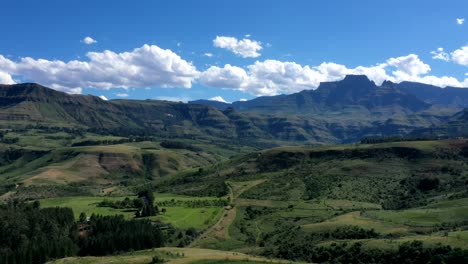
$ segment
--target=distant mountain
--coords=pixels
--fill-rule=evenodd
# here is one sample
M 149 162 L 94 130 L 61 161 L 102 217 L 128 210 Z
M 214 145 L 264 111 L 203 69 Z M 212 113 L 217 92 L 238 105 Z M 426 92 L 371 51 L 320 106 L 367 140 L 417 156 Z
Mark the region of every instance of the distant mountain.
M 188 104 L 153 100 L 117 100 L 105 101 L 93 95 L 71 95 L 53 90 L 37 84 L 0 85 L 0 128 L 66 127 L 99 133 L 121 135 L 150 135 L 163 138 L 186 138 L 261 146 L 296 144 L 347 143 L 359 141 L 363 137 L 405 135 L 416 129 L 423 129 L 443 124 L 457 109 L 437 107 L 399 88 L 397 84 L 386 82 L 382 86 L 377 86 L 365 76 L 349 75 L 343 81 L 322 83 L 318 89 L 304 91 L 294 94 L 265 97 L 261 97 L 248 101 L 229 104 L 206 100 L 193 101 Z
M 252 111 L 264 113 L 281 113 L 306 114 L 315 113 L 328 114 L 339 111 L 341 115 L 349 112 L 352 116 L 357 111 L 367 114 L 385 115 L 388 114 L 402 113 L 407 114 L 428 109 L 431 105 L 425 102 L 414 95 L 400 90 L 397 85 L 390 82 L 386 82 L 381 86 L 377 86 L 364 75 L 348 75 L 342 81 L 334 82 L 324 82 L 315 90 L 305 90 L 295 94 L 266 97 L 261 97 L 248 101 L 238 102 L 234 102 L 231 106 L 240 111 Z M 218 105 L 201 101 L 189 102 L 210 105 L 216 107 Z M 225 109 L 227 105 L 220 105 L 221 109 Z
M 412 132 L 409 136 L 416 137 L 434 137 L 447 138 L 468 137 L 468 109 L 463 109 L 463 110 L 450 117 L 447 122 L 426 128 L 417 129 Z
M 464 108 L 468 107 L 468 89 L 462 88 L 449 87 L 443 88 L 431 85 L 419 83 L 411 82 L 402 82 L 396 85 L 400 90 L 405 92 L 409 94 L 412 94 L 430 104 L 436 104 L 448 107 Z

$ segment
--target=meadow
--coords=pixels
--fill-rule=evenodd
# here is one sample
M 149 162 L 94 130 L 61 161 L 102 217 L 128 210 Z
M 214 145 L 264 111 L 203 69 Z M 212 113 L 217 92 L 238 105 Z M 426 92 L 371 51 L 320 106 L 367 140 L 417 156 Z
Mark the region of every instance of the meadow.
M 198 230 L 203 230 L 215 223 L 220 216 L 222 211 L 222 207 L 201 207 L 197 208 L 183 207 L 164 207 L 166 211 L 156 216 L 149 217 L 152 220 L 170 224 L 176 228 L 186 229 L 190 228 L 194 228 Z M 39 200 L 42 207 L 67 207 L 72 208 L 76 219 L 79 218 L 80 213 L 84 212 L 88 217 L 92 214 L 107 215 L 123 215 L 128 219 L 134 218 L 135 211 L 127 209 L 116 209 L 108 207 L 101 207 L 97 204 L 105 200 L 112 201 L 121 201 L 127 197 L 133 199 L 137 196 L 126 196 L 116 197 L 108 196 L 102 197 L 96 196 L 78 196 L 76 197 L 69 197 L 51 198 Z M 155 193 L 155 203 L 167 201 L 199 201 L 214 200 L 218 198 L 214 197 L 192 197 L 163 193 Z

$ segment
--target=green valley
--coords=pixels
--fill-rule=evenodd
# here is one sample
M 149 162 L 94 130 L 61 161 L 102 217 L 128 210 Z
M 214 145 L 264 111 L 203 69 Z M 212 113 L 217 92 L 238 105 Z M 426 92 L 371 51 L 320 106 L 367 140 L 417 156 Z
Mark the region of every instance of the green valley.
M 96 98 L 66 95 L 31 85 L 16 88 L 16 100 L 55 120 L 38 121 L 43 117 L 30 116 L 14 117 L 20 114 L 19 104 L 7 100 L 1 111 L 10 115 L 2 125 L 0 137 L 0 207 L 1 231 L 9 234 L 8 243 L 21 242 L 22 252 L 4 247 L 7 263 L 30 260 L 55 263 L 246 263 L 332 262 L 395 263 L 408 258 L 410 252 L 419 251 L 418 261 L 438 259 L 452 264 L 468 257 L 468 140 L 448 133 L 438 137 L 423 134 L 432 129 L 440 134 L 444 127 L 463 127 L 464 111 L 452 117 L 445 125 L 441 125 L 447 117 L 429 116 L 427 105 L 421 102 L 411 118 L 413 126 L 407 126 L 398 111 L 391 115 L 374 105 L 367 107 L 373 111 L 378 108 L 382 115 L 403 126 L 386 136 L 384 131 L 368 130 L 362 140 L 336 134 L 337 123 L 312 124 L 305 113 L 319 113 L 324 109 L 302 109 L 299 115 L 268 113 L 254 105 L 253 110 L 217 109 L 210 106 L 156 101 L 100 101 Z M 47 241 L 48 234 L 61 243 L 44 244 L 45 249 L 29 246 L 30 241 Z M 343 83 L 329 84 L 338 90 L 344 84 L 368 83 L 362 77 L 351 77 Z M 15 217 L 23 217 L 26 228 L 10 233 Z M 73 112 L 67 104 L 74 102 L 87 106 L 89 113 Z M 350 119 L 346 112 L 337 121 L 356 125 L 365 119 Z M 57 104 L 38 104 L 44 95 Z M 395 92 L 390 84 L 386 84 L 384 94 Z M 419 130 L 424 131 L 414 137 L 406 132 Z M 26 230 L 41 226 L 37 235 Z M 282 104 L 291 102 L 280 96 Z M 364 127 L 353 127 L 357 131 L 365 131 Z M 406 100 L 415 99 L 405 95 Z

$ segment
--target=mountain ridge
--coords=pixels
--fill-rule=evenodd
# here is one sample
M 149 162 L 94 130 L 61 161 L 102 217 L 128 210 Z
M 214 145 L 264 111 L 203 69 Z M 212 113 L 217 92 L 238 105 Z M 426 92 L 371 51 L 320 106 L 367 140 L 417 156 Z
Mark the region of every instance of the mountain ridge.
M 235 102 L 229 105 L 216 102 L 217 105 L 191 102 L 186 103 L 152 100 L 112 100 L 106 101 L 91 95 L 71 95 L 32 83 L 9 85 L 0 85 L 0 112 L 1 128 L 6 129 L 36 126 L 57 127 L 69 127 L 119 135 L 151 135 L 164 138 L 195 138 L 218 141 L 238 141 L 269 145 L 302 144 L 346 143 L 359 141 L 363 137 L 396 136 L 404 136 L 415 130 L 441 125 L 461 108 L 438 108 L 400 89 L 398 84 L 384 82 L 380 87 L 363 75 L 351 75 L 341 81 L 321 83 L 317 90 L 305 90 L 295 94 L 263 97 L 243 102 Z
M 222 111 L 226 108 L 231 107 L 241 111 L 252 110 L 260 110 L 257 101 L 261 101 L 261 105 L 269 104 L 273 106 L 280 100 L 295 97 L 299 100 L 307 100 L 303 97 L 315 97 L 315 100 L 322 98 L 323 103 L 331 105 L 335 102 L 331 99 L 345 98 L 357 100 L 356 96 L 360 95 L 364 92 L 380 92 L 389 93 L 393 92 L 407 95 L 404 99 L 418 103 L 414 110 L 418 111 L 427 106 L 435 104 L 447 107 L 463 108 L 468 107 L 468 89 L 451 87 L 442 88 L 437 86 L 414 82 L 408 82 L 394 83 L 390 81 L 384 81 L 379 87 L 365 75 L 347 75 L 343 80 L 335 82 L 321 82 L 318 88 L 314 90 L 304 90 L 295 94 L 259 97 L 248 101 L 238 101 L 231 103 L 226 103 L 200 99 L 202 100 L 189 101 L 189 103 L 210 105 L 215 107 L 218 106 Z M 347 89 L 342 89 L 342 87 L 350 88 L 348 86 L 353 86 L 363 90 L 351 89 L 351 95 Z M 341 87 L 335 88 L 339 83 L 345 83 Z M 375 97 L 370 96 L 370 99 L 375 99 Z M 337 90 L 334 94 L 331 90 Z M 418 100 L 423 102 L 417 102 Z

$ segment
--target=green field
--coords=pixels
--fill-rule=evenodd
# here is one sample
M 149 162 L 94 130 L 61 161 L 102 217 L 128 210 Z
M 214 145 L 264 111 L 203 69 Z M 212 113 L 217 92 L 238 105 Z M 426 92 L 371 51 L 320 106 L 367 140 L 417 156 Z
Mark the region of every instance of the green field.
M 466 206 L 460 206 L 440 208 L 430 208 L 412 209 L 397 211 L 369 211 L 365 213 L 365 216 L 387 222 L 398 224 L 404 224 L 410 226 L 424 226 L 422 227 L 446 224 L 452 224 L 468 220 L 468 205 L 467 200 L 464 200 Z
M 55 191 L 50 195 L 59 197 L 40 199 L 42 207 L 71 207 L 77 219 L 80 213 L 108 215 L 122 214 L 128 219 L 134 218 L 134 209 L 116 209 L 96 206 L 104 200 L 119 201 L 127 197 L 133 200 L 136 188 L 152 185 L 155 189 L 155 204 L 167 211 L 148 218 L 154 222 L 170 223 L 176 230 L 169 245 L 182 245 L 194 250 L 225 250 L 252 255 L 281 256 L 278 252 L 290 248 L 302 252 L 321 246 L 331 248 L 337 245 L 362 245 L 363 249 L 396 250 L 407 242 L 422 241 L 427 249 L 442 244 L 468 249 L 468 193 L 465 188 L 468 181 L 468 157 L 464 151 L 468 148 L 468 141 L 448 141 L 398 142 L 375 144 L 305 147 L 281 147 L 224 160 L 213 153 L 220 150 L 213 146 L 210 152 L 196 152 L 185 149 L 164 149 L 156 142 L 146 141 L 112 145 L 86 146 L 55 150 L 29 162 L 17 160 L 18 169 L 9 173 L 9 179 L 21 179 L 24 183 L 7 194 L 16 198 L 25 187 L 47 190 L 53 186 L 87 188 L 93 182 L 100 186 L 94 193 L 82 195 L 69 195 Z M 57 263 L 145 263 L 158 252 L 157 250 L 99 258 L 85 257 Z M 249 263 L 243 257 L 225 261 L 226 254 L 217 259 L 206 255 L 188 259 L 178 255 L 165 256 L 173 263 Z M 192 201 L 216 202 L 220 199 L 228 200 L 230 206 L 189 206 Z M 194 227 L 198 232 L 193 237 L 173 238 Z M 92 176 L 92 180 L 84 179 L 102 169 L 102 176 Z M 143 154 L 152 156 L 153 161 L 143 161 Z M 183 141 L 203 148 L 204 143 L 196 144 L 192 141 Z M 287 255 L 291 259 L 304 259 L 299 257 Z M 89 174 L 83 167 L 93 168 Z M 155 167 L 148 170 L 148 164 Z
M 164 207 L 167 211 L 163 215 L 162 213 L 149 219 L 161 221 L 164 223 L 169 223 L 177 228 L 194 228 L 200 230 L 206 229 L 219 219 L 222 209 L 221 207 L 203 207 L 199 208 L 179 207 Z M 134 210 L 115 209 L 107 207 L 99 207 L 96 205 L 104 200 L 115 201 L 123 200 L 126 197 L 95 197 L 89 196 L 81 197 L 66 197 L 42 199 L 40 202 L 42 207 L 72 207 L 76 220 L 83 211 L 88 217 L 92 214 L 109 215 L 123 215 L 127 218 L 134 218 Z M 210 197 L 192 197 L 170 194 L 155 193 L 155 203 L 173 200 L 187 201 L 206 200 L 212 200 L 218 198 Z M 128 197 L 133 199 L 134 197 Z

